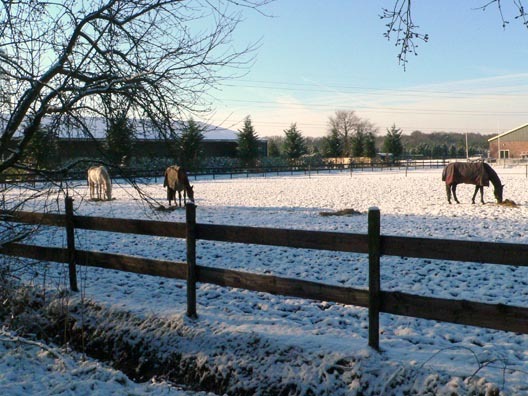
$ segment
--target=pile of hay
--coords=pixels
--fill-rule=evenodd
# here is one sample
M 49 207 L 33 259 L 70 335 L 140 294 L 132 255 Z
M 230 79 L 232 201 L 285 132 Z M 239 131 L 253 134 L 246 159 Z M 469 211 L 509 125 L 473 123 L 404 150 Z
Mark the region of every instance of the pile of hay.
M 154 207 L 154 210 L 159 211 L 173 211 L 179 209 L 184 209 L 184 207 L 172 206 L 167 207 L 163 205 L 158 205 L 160 206 Z
M 359 215 L 362 213 L 352 208 L 350 209 L 344 209 L 333 212 L 320 212 L 319 214 L 322 216 L 335 216 L 354 215 Z
M 513 200 L 506 199 L 501 203 L 499 205 L 508 207 L 512 207 L 516 208 L 520 206 L 513 201 Z

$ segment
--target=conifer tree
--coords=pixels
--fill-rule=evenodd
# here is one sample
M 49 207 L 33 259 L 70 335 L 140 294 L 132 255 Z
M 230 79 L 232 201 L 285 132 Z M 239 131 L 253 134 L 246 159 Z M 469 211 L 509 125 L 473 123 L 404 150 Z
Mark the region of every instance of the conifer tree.
M 24 158 L 25 162 L 40 170 L 48 169 L 53 169 L 59 162 L 59 156 L 58 137 L 49 128 L 39 128 L 35 133 L 32 140 L 31 140 L 26 148 Z
M 403 145 L 401 140 L 402 130 L 398 128 L 394 125 L 389 129 L 387 129 L 387 134 L 384 139 L 383 148 L 384 152 L 392 154 L 394 158 L 400 157 L 403 152 Z
M 281 156 L 280 147 L 276 139 L 269 139 L 268 142 L 268 157 L 274 158 L 275 157 L 279 157 Z
M 110 160 L 114 163 L 119 164 L 130 159 L 134 142 L 134 129 L 127 117 L 125 112 L 119 112 L 118 114 L 108 119 L 108 125 L 106 133 L 107 154 Z
M 307 149 L 305 140 L 301 132 L 297 128 L 296 123 L 292 123 L 290 128 L 284 131 L 285 135 L 285 139 L 283 145 L 283 152 L 286 158 L 291 160 L 299 158 L 302 155 L 307 153 Z
M 203 141 L 204 137 L 203 133 L 203 129 L 194 119 L 190 118 L 184 126 L 178 139 L 179 160 L 179 164 L 188 169 L 197 169 L 200 165 L 201 157 L 203 153 Z
M 237 150 L 238 156 L 243 166 L 255 166 L 258 155 L 258 137 L 252 124 L 250 116 L 247 116 L 244 121 L 244 124 L 242 129 L 238 131 L 238 145 Z
M 339 131 L 335 128 L 331 128 L 329 135 L 325 136 L 323 139 L 323 156 L 329 158 L 335 158 L 343 156 L 343 142 L 340 135 Z

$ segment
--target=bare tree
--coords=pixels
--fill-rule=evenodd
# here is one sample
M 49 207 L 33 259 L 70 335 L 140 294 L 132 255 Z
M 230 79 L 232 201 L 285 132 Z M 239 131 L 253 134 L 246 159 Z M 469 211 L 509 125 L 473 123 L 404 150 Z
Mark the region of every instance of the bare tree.
M 241 20 L 242 9 L 247 8 L 258 11 L 271 0 L 144 0 L 70 0 L 52 1 L 40 0 L 24 1 L 0 0 L 0 172 L 36 172 L 49 181 L 35 188 L 29 187 L 24 194 L 4 183 L 1 193 L 1 209 L 14 210 L 24 208 L 25 203 L 40 197 L 38 210 L 49 210 L 50 203 L 59 203 L 61 195 L 72 194 L 64 176 L 76 164 L 67 164 L 61 169 L 41 170 L 26 160 L 25 152 L 42 128 L 55 132 L 68 126 L 84 132 L 86 138 L 92 138 L 90 120 L 104 118 L 108 109 L 108 97 L 118 103 L 126 103 L 127 115 L 142 120 L 161 137 L 175 137 L 175 121 L 188 118 L 190 114 L 208 111 L 208 104 L 204 99 L 207 90 L 223 79 L 245 73 L 252 60 L 253 44 L 236 49 L 231 41 L 232 34 Z M 0 222 L 0 244 L 22 238 L 30 234 L 30 230 Z M 131 180 L 139 195 L 151 206 L 159 204 L 147 195 Z
M 252 48 L 248 47 L 234 50 L 229 40 L 232 32 L 240 21 L 240 5 L 257 9 L 269 1 L 237 0 L 197 1 L 165 0 L 99 0 L 89 1 L 65 0 L 60 2 L 42 1 L 16 1 L 2 0 L 0 4 L 0 119 L 0 172 L 19 163 L 24 150 L 45 118 L 51 115 L 58 115 L 57 120 L 74 122 L 88 134 L 90 129 L 85 120 L 93 116 L 102 116 L 104 96 L 125 97 L 133 116 L 149 120 L 160 134 L 170 134 L 174 120 L 183 118 L 185 114 L 207 110 L 207 103 L 203 101 L 204 92 L 225 76 L 225 66 L 242 67 L 252 59 L 246 56 Z M 214 26 L 206 32 L 204 26 Z
M 342 150 L 344 156 L 351 156 L 351 139 L 352 135 L 356 132 L 357 127 L 360 123 L 360 118 L 356 115 L 354 111 L 341 110 L 337 110 L 333 116 L 329 117 L 329 129 L 336 131 L 340 136 L 342 140 Z

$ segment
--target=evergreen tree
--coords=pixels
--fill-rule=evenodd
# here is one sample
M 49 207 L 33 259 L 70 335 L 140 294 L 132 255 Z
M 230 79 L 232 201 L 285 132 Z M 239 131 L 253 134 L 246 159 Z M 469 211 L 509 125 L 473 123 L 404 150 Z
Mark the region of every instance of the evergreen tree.
M 418 145 L 416 149 L 417 153 L 423 156 L 424 157 L 431 157 L 432 153 L 432 150 L 429 144 L 423 143 L 422 143 Z
M 274 158 L 279 157 L 281 156 L 280 147 L 279 142 L 278 144 L 278 139 L 274 138 L 270 138 L 268 141 L 268 157 Z
M 339 131 L 335 128 L 331 128 L 329 135 L 323 138 L 323 156 L 329 158 L 337 158 L 343 156 L 343 142 L 340 135 Z
M 375 137 L 373 133 L 368 131 L 365 135 L 364 154 L 364 156 L 371 158 L 373 158 L 376 156 Z
M 106 134 L 107 154 L 110 160 L 111 161 L 117 164 L 130 159 L 134 141 L 134 130 L 126 115 L 126 112 L 120 112 L 116 115 L 112 116 L 108 119 L 108 124 Z
M 384 140 L 383 147 L 383 151 L 386 153 L 391 153 L 394 158 L 400 157 L 403 152 L 403 145 L 401 140 L 402 130 L 398 128 L 394 125 L 389 129 L 387 129 L 387 133 Z
M 351 139 L 351 156 L 354 157 L 359 157 L 364 156 L 365 148 L 365 134 L 362 129 L 358 129 Z
M 250 116 L 247 116 L 244 121 L 244 125 L 242 129 L 238 131 L 238 146 L 237 148 L 238 156 L 243 166 L 254 166 L 256 162 L 258 155 L 258 137 L 255 131 L 251 121 Z
M 200 166 L 200 162 L 203 152 L 203 141 L 204 137 L 203 132 L 203 128 L 193 119 L 191 117 L 183 127 L 177 141 L 178 139 L 179 164 L 187 169 L 195 169 Z
M 37 169 L 53 169 L 59 162 L 59 156 L 58 137 L 51 130 L 44 128 L 38 128 L 37 130 L 28 144 L 24 153 L 24 157 L 26 162 Z
M 299 158 L 302 155 L 307 153 L 307 149 L 305 140 L 302 135 L 301 131 L 297 129 L 296 123 L 292 123 L 290 128 L 284 131 L 285 135 L 285 139 L 283 145 L 283 152 L 286 158 L 290 159 L 290 160 Z

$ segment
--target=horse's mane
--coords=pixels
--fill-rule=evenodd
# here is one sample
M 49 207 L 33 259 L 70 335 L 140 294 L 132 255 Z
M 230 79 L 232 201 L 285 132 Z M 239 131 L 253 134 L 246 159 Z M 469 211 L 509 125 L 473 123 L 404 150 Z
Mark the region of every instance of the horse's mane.
M 495 189 L 502 187 L 502 184 L 500 179 L 498 175 L 494 169 L 487 163 L 483 163 L 485 169 L 488 174 L 489 178 Z

